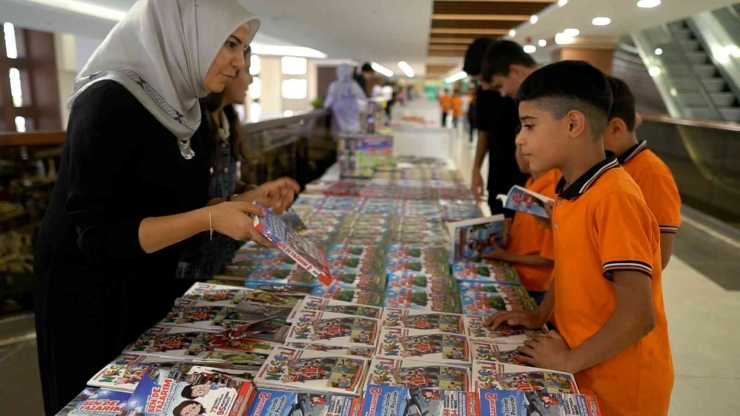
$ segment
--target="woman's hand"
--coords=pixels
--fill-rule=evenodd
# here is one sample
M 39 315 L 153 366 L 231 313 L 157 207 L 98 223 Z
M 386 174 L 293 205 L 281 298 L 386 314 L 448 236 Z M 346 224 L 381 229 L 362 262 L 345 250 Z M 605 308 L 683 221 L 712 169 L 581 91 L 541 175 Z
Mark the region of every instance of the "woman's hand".
M 252 202 L 256 200 L 263 204 L 277 214 L 282 214 L 288 208 L 295 198 L 295 194 L 300 193 L 300 187 L 298 183 L 290 178 L 285 177 L 264 184 L 255 189 L 246 192 L 231 199 L 234 201 Z
M 211 207 L 213 230 L 239 241 L 250 239 L 259 244 L 268 247 L 274 247 L 272 243 L 256 230 L 251 215 L 256 215 L 263 218 L 265 214 L 263 209 L 251 203 L 243 202 L 224 202 Z

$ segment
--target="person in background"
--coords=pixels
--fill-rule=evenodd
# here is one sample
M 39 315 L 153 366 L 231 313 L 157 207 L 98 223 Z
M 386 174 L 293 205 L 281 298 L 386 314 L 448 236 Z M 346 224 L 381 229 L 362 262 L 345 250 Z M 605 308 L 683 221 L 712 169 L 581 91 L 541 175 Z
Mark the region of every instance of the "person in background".
M 492 38 L 483 37 L 475 40 L 468 49 L 465 56 L 464 71 L 480 82 L 480 87 L 477 92 L 476 121 L 478 132 L 478 139 L 472 172 L 471 188 L 477 202 L 481 202 L 484 194 L 484 184 L 481 172 L 481 167 L 487 153 L 489 158 L 488 181 L 487 179 L 488 203 L 492 214 L 504 214 L 509 218 L 513 216 L 513 212 L 504 209 L 501 201 L 495 198 L 497 194 L 507 194 L 513 185 L 523 185 L 527 177 L 519 171 L 514 157 L 516 132 L 519 125 L 516 105 L 512 99 L 503 97 L 481 76 L 486 52 L 494 42 Z
M 254 227 L 252 215 L 265 215 L 261 208 L 245 202 L 211 203 L 208 198 L 210 160 L 209 144 L 198 99 L 223 90 L 246 65 L 244 54 L 259 27 L 259 19 L 234 0 L 211 1 L 189 0 L 146 0 L 135 3 L 125 17 L 111 31 L 78 76 L 69 104 L 71 109 L 57 180 L 35 247 L 34 270 L 36 276 L 35 315 L 39 363 L 46 415 L 54 415 L 83 389 L 89 377 L 118 356 L 122 350 L 167 313 L 177 295 L 181 295 L 191 282 L 178 282 L 174 277 L 183 241 L 200 233 L 220 233 L 239 240 L 250 239 L 263 245 L 272 246 Z M 261 200 L 269 207 L 280 207 L 292 201 L 294 190 L 280 188 L 275 198 Z
M 604 145 L 606 149 L 615 153 L 620 164 L 632 177 L 641 189 L 646 202 L 659 224 L 662 262 L 662 269 L 666 268 L 670 260 L 676 234 L 681 222 L 681 199 L 673 176 L 670 170 L 661 159 L 648 149 L 646 141 L 638 141 L 635 133 L 636 125 L 635 99 L 628 85 L 623 81 L 615 77 L 607 76 L 612 90 L 613 102 L 609 115 L 609 122 L 604 139 Z
M 463 101 L 461 93 L 459 89 L 455 89 L 451 101 L 452 113 L 452 117 L 453 127 L 457 130 L 459 120 L 463 115 Z
M 383 88 L 382 92 L 383 96 L 387 101 L 385 106 L 386 120 L 385 125 L 387 126 L 390 124 L 392 112 L 392 108 L 395 104 L 397 100 L 397 89 L 391 82 L 387 82 Z
M 413 101 L 415 98 L 414 86 L 413 85 L 409 85 L 407 88 L 407 97 L 408 101 Z
M 398 86 L 397 89 L 397 99 L 401 106 L 404 106 L 407 100 L 407 96 L 406 89 L 404 86 Z
M 539 66 L 529 53 L 524 52 L 522 46 L 515 42 L 507 40 L 495 41 L 486 52 L 481 69 L 483 82 L 488 85 L 491 89 L 498 91 L 501 95 L 512 98 L 515 97 L 521 85 L 527 77 L 539 68 Z
M 552 228 L 542 226 L 536 216 L 523 212 L 515 212 L 513 220 L 509 230 L 505 249 L 493 242 L 493 251 L 484 255 L 483 259 L 504 261 L 512 264 L 517 271 L 523 285 L 538 304 L 541 304 L 552 280 L 553 256 L 542 252 L 543 245 L 547 239 L 552 240 Z M 527 161 L 523 156 L 521 148 L 516 147 L 516 161 L 522 173 L 531 175 L 526 182 L 525 188 L 550 198 L 555 198 L 555 186 L 560 177 L 555 169 L 545 172 L 532 171 Z M 551 240 L 547 245 L 552 245 Z
M 329 87 L 326 100 L 324 102 L 324 108 L 331 109 L 333 113 L 332 124 L 334 134 L 336 135 L 342 132 L 356 132 L 360 131 L 361 127 L 359 115 L 360 113 L 360 102 L 366 99 L 365 93 L 362 88 L 352 77 L 352 67 L 346 64 L 342 64 L 337 67 L 336 73 L 338 78 Z
M 361 73 L 355 76 L 355 80 L 361 88 L 366 98 L 371 97 L 370 90 L 370 81 L 375 78 L 376 74 L 372 67 L 371 63 L 367 62 L 361 66 Z
M 253 80 L 249 72 L 251 50 L 249 48 L 245 56 L 246 67 L 238 71 L 233 81 L 229 83 L 221 93 L 212 93 L 200 101 L 203 115 L 203 122 L 207 127 L 211 158 L 211 179 L 209 187 L 209 199 L 212 204 L 225 201 L 240 201 L 250 203 L 260 198 L 260 193 L 272 188 L 277 189 L 284 186 L 293 187 L 296 192 L 300 186 L 291 178 L 284 178 L 247 190 L 246 184 L 236 180 L 238 153 L 238 149 L 242 144 L 239 128 L 239 120 L 233 105 L 245 103 L 247 91 Z M 176 278 L 198 281 L 205 281 L 211 279 L 233 260 L 238 242 L 227 235 L 216 233 L 212 238 L 204 234 L 198 234 L 185 242 L 176 273 Z M 279 215 L 286 207 L 279 207 L 274 210 Z
M 468 126 L 469 138 L 469 142 L 472 146 L 474 135 L 474 133 L 477 128 L 476 120 L 477 112 L 477 102 L 476 91 L 475 87 L 471 85 L 468 89 L 468 93 L 466 95 L 468 98 L 467 114 Z
M 554 315 L 558 330 L 525 342 L 518 350 L 517 358 L 528 365 L 574 373 L 581 393 L 596 395 L 603 415 L 667 415 L 675 376 L 674 375 L 662 289 L 660 234 L 657 221 L 646 204 L 639 187 L 613 156 L 605 156 L 603 136 L 607 127 L 612 98 L 609 82 L 601 71 L 582 61 L 564 61 L 548 65 L 530 74 L 520 87 L 517 96 L 523 128 L 516 141 L 534 171 L 558 170 L 563 174 L 556 187 L 557 198 L 551 215 L 554 255 L 554 278 L 542 304 L 535 312 L 513 311 L 494 313 L 485 323 L 495 329 L 503 323 L 538 329 Z
M 443 128 L 447 126 L 447 119 L 448 115 L 452 108 L 452 98 L 447 90 L 441 90 L 439 97 L 439 101 L 441 109 L 441 122 Z

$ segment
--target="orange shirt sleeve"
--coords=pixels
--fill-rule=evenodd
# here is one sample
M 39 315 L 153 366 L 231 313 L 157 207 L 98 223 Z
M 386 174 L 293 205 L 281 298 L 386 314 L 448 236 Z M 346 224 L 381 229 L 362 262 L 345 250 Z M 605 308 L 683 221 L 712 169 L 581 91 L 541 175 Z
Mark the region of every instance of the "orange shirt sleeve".
M 646 181 L 641 187 L 646 203 L 655 217 L 659 226 L 661 233 L 676 233 L 681 223 L 681 199 L 675 181 L 672 177 L 665 175 L 654 175 L 650 181 Z
M 604 277 L 612 281 L 614 271 L 638 271 L 652 277 L 652 272 L 654 257 L 654 249 L 659 243 L 657 239 L 657 226 L 653 217 L 645 203 L 636 196 L 619 192 L 613 192 L 603 197 L 595 208 L 593 233 L 599 248 Z

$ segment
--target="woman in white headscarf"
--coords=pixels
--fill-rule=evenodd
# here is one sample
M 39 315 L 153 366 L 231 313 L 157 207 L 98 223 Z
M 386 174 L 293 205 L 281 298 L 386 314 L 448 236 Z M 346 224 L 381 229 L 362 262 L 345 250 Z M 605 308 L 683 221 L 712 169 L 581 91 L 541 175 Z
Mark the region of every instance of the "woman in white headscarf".
M 337 79 L 329 86 L 327 97 L 324 103 L 324 108 L 333 110 L 333 132 L 336 134 L 342 132 L 346 133 L 359 131 L 361 127 L 359 118 L 360 108 L 359 101 L 365 99 L 365 94 L 360 85 L 352 78 L 353 72 L 352 67 L 346 64 L 342 64 L 336 69 Z
M 245 52 L 259 27 L 259 19 L 244 9 L 236 0 L 140 0 L 106 38 L 78 77 L 69 104 L 71 111 L 56 186 L 38 239 L 35 254 L 35 270 L 37 278 L 36 317 L 39 356 L 46 415 L 53 415 L 83 389 L 88 379 L 118 355 L 124 347 L 165 316 L 175 297 L 186 289 L 174 279 L 182 241 L 200 233 L 221 233 L 237 239 L 251 239 L 269 245 L 253 227 L 250 215 L 262 215 L 260 208 L 245 202 L 208 201 L 210 146 L 200 126 L 202 115 L 198 100 L 211 92 L 221 92 L 245 65 Z M 291 202 L 298 185 L 286 180 L 264 185 L 254 197 L 278 209 Z

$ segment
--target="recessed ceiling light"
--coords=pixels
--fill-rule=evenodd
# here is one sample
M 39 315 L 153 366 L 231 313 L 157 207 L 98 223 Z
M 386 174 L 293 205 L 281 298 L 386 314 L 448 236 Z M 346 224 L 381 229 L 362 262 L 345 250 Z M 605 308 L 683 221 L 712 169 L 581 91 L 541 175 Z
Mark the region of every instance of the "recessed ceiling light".
M 577 29 L 573 28 L 568 28 L 563 31 L 563 35 L 564 34 L 568 36 L 575 37 L 579 35 L 580 33 L 581 32 Z
M 387 77 L 393 77 L 394 73 L 389 69 L 375 62 L 371 62 L 371 66 L 373 70 Z
M 535 52 L 536 52 L 537 49 L 536 46 L 532 45 L 525 45 L 523 48 L 524 52 L 531 54 Z
M 538 16 L 536 15 L 532 15 L 530 18 L 530 23 L 532 24 L 536 24 L 538 21 Z
M 445 81 L 447 83 L 453 83 L 463 79 L 467 77 L 467 73 L 464 71 L 460 71 L 446 78 Z
M 516 36 L 516 31 L 515 29 L 511 29 L 511 31 L 510 29 L 508 33 L 510 38 L 511 36 L 512 38 Z
M 592 24 L 595 26 L 605 26 L 610 24 L 612 20 L 608 17 L 596 17 L 592 20 Z
M 649 74 L 654 77 L 655 77 L 659 76 L 662 72 L 660 68 L 658 67 L 654 67 L 654 66 L 649 68 Z
M 638 8 L 653 8 L 658 6 L 661 4 L 661 0 L 639 0 L 637 4 Z
M 663 54 L 663 52 L 662 48 L 656 48 L 654 52 L 656 56 L 659 56 Z
M 555 43 L 559 45 L 567 44 L 571 44 L 573 42 L 574 38 L 571 36 L 567 35 L 563 33 L 557 33 L 555 36 Z
M 415 74 L 413 70 L 409 64 L 405 61 L 401 61 L 397 63 L 399 67 L 406 76 L 410 78 L 414 77 Z
M 567 5 L 569 0 L 559 0 L 558 2 L 558 6 L 561 7 L 565 6 L 566 5 Z
M 538 41 L 538 45 L 541 47 L 546 47 L 547 45 L 547 41 L 545 39 L 541 39 Z

